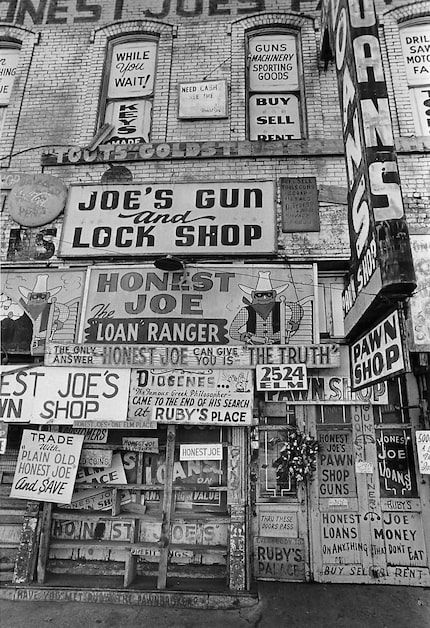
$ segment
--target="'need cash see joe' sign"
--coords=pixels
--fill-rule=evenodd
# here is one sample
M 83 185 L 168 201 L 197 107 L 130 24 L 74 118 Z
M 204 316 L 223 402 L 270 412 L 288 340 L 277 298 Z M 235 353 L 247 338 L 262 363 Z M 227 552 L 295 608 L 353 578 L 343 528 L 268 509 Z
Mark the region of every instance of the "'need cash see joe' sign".
M 208 254 L 232 252 L 236 254 L 247 253 L 273 253 L 275 249 L 275 187 L 272 181 L 247 181 L 243 182 L 222 182 L 166 184 L 143 183 L 139 184 L 85 185 L 71 186 L 67 202 L 59 254 L 66 257 L 83 256 L 148 255 L 172 253 L 188 255 L 198 253 Z

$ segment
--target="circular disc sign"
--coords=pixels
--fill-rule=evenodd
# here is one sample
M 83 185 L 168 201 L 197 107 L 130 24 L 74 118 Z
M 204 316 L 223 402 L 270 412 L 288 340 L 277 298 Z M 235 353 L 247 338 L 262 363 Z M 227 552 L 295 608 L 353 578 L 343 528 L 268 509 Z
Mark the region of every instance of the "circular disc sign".
M 64 207 L 66 199 L 67 191 L 65 186 L 61 180 L 54 176 L 42 174 L 29 175 L 25 174 L 21 174 L 19 180 L 13 187 L 7 198 L 7 205 L 8 211 L 12 219 L 22 226 L 31 227 L 41 226 L 51 222 L 60 214 Z

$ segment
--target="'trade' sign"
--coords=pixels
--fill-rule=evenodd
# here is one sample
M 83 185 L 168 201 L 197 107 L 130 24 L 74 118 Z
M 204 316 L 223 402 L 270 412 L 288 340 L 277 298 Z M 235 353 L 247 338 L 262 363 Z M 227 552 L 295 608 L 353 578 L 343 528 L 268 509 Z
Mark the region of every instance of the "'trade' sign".
M 351 346 L 351 377 L 353 390 L 357 390 L 393 376 L 406 370 L 405 356 L 403 349 L 399 313 L 395 311 L 378 324 L 369 332 L 363 336 Z

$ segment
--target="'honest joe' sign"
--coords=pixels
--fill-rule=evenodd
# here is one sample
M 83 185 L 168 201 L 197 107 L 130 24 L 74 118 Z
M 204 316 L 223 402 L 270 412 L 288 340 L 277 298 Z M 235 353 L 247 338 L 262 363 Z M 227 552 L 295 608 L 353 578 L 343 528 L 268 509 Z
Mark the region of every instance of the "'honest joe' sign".
M 235 254 L 248 253 L 270 253 L 275 251 L 275 224 L 274 183 L 267 181 L 248 181 L 244 182 L 214 182 L 170 184 L 146 183 L 142 184 L 84 185 L 71 187 L 67 203 L 60 251 L 62 256 L 103 256 L 148 255 L 172 253 L 187 255 L 193 253 L 207 254 L 231 252 Z
M 351 346 L 351 377 L 353 390 L 360 389 L 405 371 L 406 365 L 402 342 L 402 334 L 399 314 L 396 310 Z

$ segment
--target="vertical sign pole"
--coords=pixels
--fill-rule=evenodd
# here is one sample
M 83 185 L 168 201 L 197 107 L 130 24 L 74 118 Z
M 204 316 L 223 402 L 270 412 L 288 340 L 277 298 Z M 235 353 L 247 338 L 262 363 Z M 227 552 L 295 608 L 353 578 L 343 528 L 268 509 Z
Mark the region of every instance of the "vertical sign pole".
M 166 451 L 166 468 L 164 489 L 160 541 L 159 539 L 160 553 L 157 585 L 157 589 L 165 589 L 167 578 L 167 568 L 170 540 L 171 516 L 172 511 L 173 481 L 174 450 L 175 448 L 175 433 L 176 429 L 174 425 L 167 426 Z

